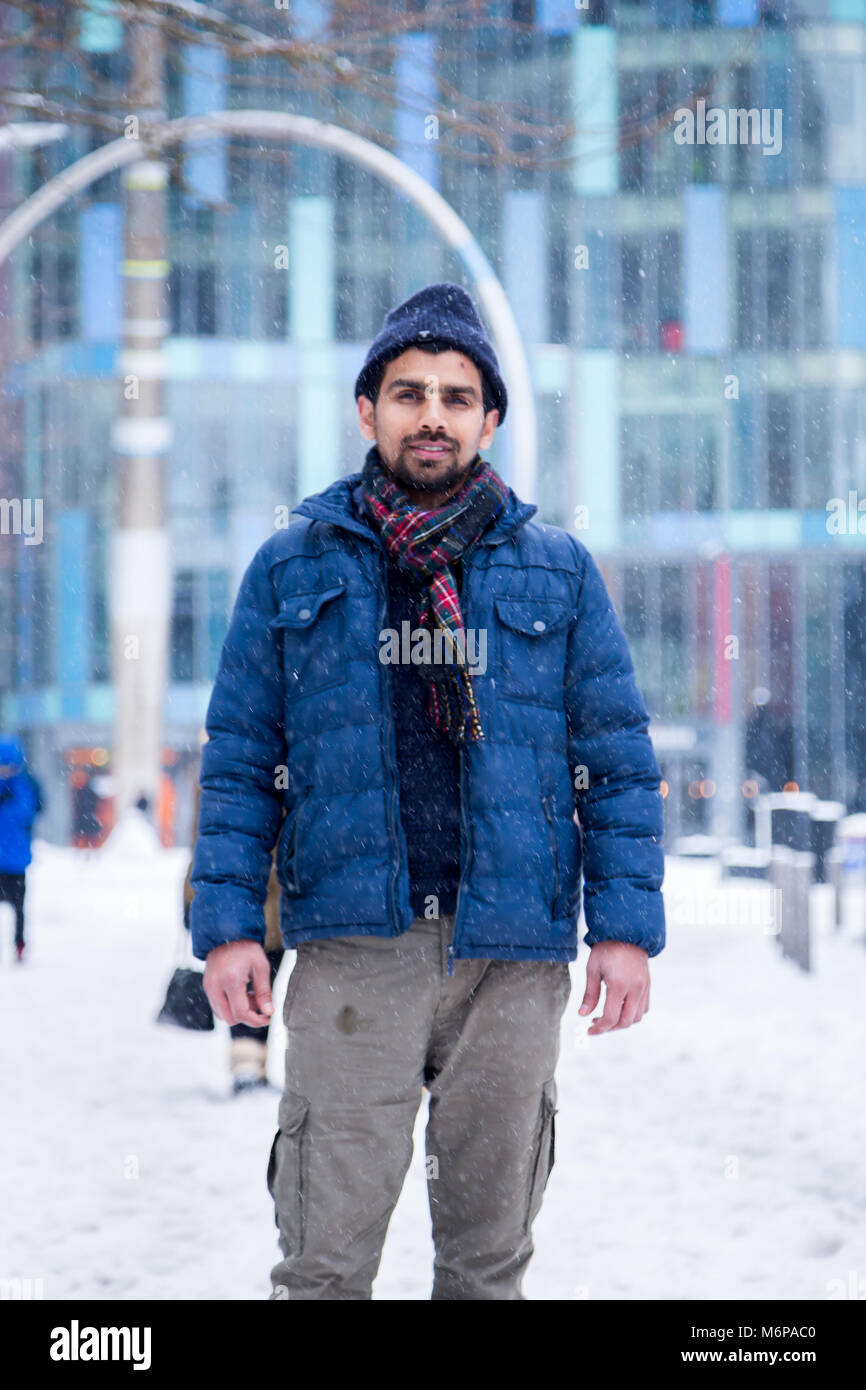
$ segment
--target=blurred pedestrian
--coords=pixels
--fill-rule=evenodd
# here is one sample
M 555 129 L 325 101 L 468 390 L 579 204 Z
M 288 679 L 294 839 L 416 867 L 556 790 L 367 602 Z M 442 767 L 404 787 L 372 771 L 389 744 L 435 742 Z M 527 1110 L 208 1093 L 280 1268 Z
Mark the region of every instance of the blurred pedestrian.
M 233 1093 L 238 1094 L 267 1086 L 267 1048 L 270 1025 L 254 1026 L 243 1023 L 235 1023 L 230 1026 L 230 1048 L 229 1059 Z M 279 923 L 279 885 L 273 860 L 264 911 L 266 927 L 264 947 L 269 969 L 269 981 L 271 990 L 285 953 Z M 192 859 L 184 883 L 184 926 L 190 930 L 190 909 L 195 893 L 191 885 Z M 193 847 L 196 839 L 201 791 L 197 786 L 193 832 Z
M 100 798 L 94 786 L 91 774 L 88 770 L 78 767 L 73 770 L 70 780 L 72 795 L 71 817 L 72 821 L 71 842 L 76 848 L 90 850 L 99 846 L 103 836 L 103 826 L 99 816 Z
M 17 960 L 23 963 L 25 952 L 25 918 L 24 911 L 26 870 L 31 861 L 31 835 L 33 823 L 42 809 L 41 791 L 36 780 L 27 770 L 21 744 L 15 738 L 1 738 L 0 743 L 0 901 L 11 905 L 15 915 L 15 934 L 14 941 Z

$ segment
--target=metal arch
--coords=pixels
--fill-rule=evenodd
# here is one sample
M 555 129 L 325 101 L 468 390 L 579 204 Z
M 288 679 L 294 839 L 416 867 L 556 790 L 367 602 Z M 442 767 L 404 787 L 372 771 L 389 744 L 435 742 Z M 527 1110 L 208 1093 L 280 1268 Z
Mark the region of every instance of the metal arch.
M 512 474 L 516 491 L 526 500 L 533 499 L 536 481 L 537 436 L 534 398 L 529 367 L 520 334 L 503 287 L 466 224 L 428 182 L 397 157 L 375 143 L 331 123 L 298 114 L 238 109 L 176 119 L 152 127 L 143 140 L 123 137 L 93 151 L 53 177 L 0 224 L 0 265 L 26 236 L 65 201 L 107 174 L 158 153 L 163 147 L 182 142 L 197 143 L 218 133 L 292 140 L 338 154 L 380 176 L 412 200 L 460 258 L 488 317 L 508 387 L 513 423 Z

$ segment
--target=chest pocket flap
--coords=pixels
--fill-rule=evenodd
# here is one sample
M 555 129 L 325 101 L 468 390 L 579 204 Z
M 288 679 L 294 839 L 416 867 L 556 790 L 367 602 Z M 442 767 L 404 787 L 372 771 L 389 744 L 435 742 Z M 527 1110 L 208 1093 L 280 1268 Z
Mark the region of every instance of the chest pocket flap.
M 563 627 L 568 621 L 572 611 L 566 602 L 556 599 L 517 598 L 495 597 L 495 605 L 498 619 L 512 630 L 528 637 L 541 637 Z
M 289 628 L 303 630 L 310 627 L 316 620 L 323 607 L 344 593 L 346 588 L 346 584 L 341 582 L 331 587 L 295 594 L 282 599 L 280 613 L 269 622 L 272 628 Z
M 325 586 L 281 597 L 280 611 L 271 621 L 270 626 L 280 631 L 282 638 L 286 703 L 293 703 L 346 683 L 348 676 L 348 664 L 345 653 L 346 603 L 341 601 L 347 590 L 346 582 L 329 583 Z

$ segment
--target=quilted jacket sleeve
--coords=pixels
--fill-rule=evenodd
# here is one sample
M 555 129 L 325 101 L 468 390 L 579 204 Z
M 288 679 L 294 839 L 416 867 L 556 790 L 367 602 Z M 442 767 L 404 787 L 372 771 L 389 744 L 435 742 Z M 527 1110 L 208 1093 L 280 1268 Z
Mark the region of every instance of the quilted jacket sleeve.
M 581 577 L 577 611 L 570 628 L 566 680 L 566 704 L 569 733 L 569 761 L 574 775 L 576 806 L 583 834 L 586 932 L 584 939 L 590 946 L 608 938 L 640 945 L 653 957 L 665 944 L 665 921 L 661 887 L 663 876 L 663 802 L 660 792 L 660 772 L 648 732 L 649 717 L 637 684 L 627 643 L 597 565 L 581 542 L 569 537 L 577 552 Z
M 267 544 L 256 553 L 242 581 L 225 641 L 206 717 L 208 740 L 203 747 L 200 779 L 201 797 L 191 883 L 194 893 L 190 915 L 193 952 L 202 960 L 216 945 L 239 939 L 265 940 L 264 906 L 271 864 L 271 853 L 282 819 L 282 795 L 277 786 L 279 768 L 287 763 L 283 718 L 283 672 L 279 633 L 268 626 L 278 609 L 268 570 Z

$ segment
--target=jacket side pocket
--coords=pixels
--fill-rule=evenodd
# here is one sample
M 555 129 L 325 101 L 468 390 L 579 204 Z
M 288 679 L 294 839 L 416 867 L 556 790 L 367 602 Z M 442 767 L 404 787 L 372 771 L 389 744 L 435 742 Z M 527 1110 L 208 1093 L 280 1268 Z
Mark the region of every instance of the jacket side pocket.
M 279 1127 L 275 1135 L 270 1152 L 267 1173 L 267 1186 L 275 1205 L 275 1223 L 280 1233 L 279 1247 L 285 1257 L 301 1255 L 304 1247 L 305 1227 L 305 1206 L 307 1182 L 307 1162 L 309 1101 L 306 1097 L 285 1090 L 279 1105 Z
M 304 787 L 291 814 L 285 819 L 277 850 L 277 880 L 288 895 L 298 895 L 302 892 L 299 874 L 298 835 L 301 818 L 308 804 L 311 793 L 310 787 Z
M 552 863 L 553 878 L 552 897 L 553 901 L 552 912 L 555 919 L 557 912 L 557 906 L 560 895 L 561 885 L 560 863 L 556 829 L 550 796 L 542 790 L 541 798 L 545 819 L 547 823 L 547 831 Z

